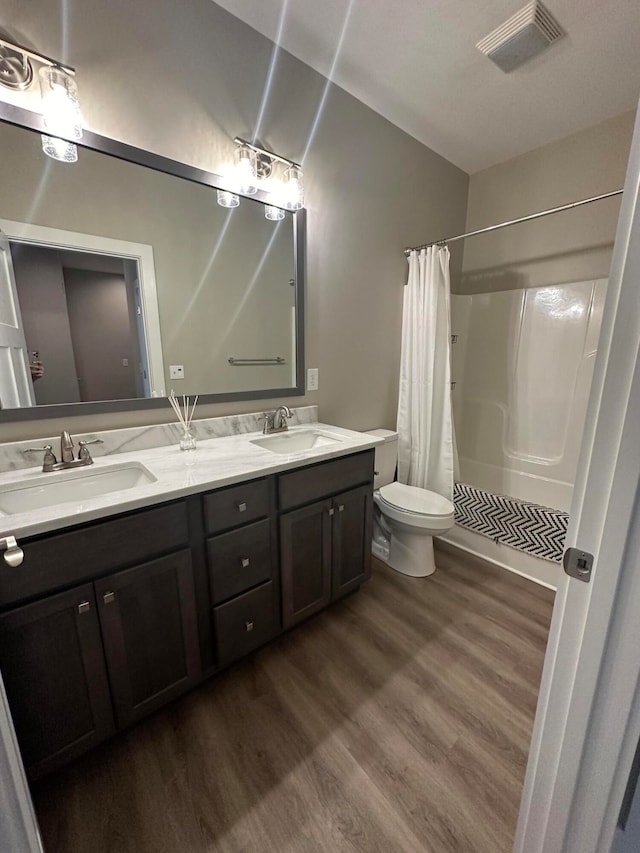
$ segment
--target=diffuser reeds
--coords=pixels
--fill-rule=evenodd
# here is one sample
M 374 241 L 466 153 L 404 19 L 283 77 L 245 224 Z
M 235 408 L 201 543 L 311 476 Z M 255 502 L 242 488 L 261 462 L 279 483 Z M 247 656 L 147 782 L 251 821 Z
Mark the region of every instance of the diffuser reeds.
M 196 446 L 196 442 L 195 438 L 191 432 L 191 424 L 198 398 L 196 394 L 192 404 L 189 396 L 182 395 L 182 404 L 172 388 L 168 399 L 176 416 L 178 421 L 178 425 L 182 430 L 182 434 L 180 440 L 180 450 L 194 450 Z

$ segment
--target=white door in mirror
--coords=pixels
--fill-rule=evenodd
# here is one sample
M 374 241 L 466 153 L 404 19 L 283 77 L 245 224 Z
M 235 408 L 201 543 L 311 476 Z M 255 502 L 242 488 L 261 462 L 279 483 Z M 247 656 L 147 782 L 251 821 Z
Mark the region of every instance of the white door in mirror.
M 318 390 L 319 384 L 319 372 L 318 368 L 308 368 L 307 371 L 307 376 L 306 391 L 314 391 Z

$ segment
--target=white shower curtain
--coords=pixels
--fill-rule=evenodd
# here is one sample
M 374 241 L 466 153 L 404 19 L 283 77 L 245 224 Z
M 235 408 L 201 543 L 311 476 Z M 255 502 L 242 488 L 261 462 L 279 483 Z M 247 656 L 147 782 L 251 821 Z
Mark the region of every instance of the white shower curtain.
M 450 377 L 450 298 L 449 251 L 447 247 L 433 246 L 410 254 L 408 283 L 404 290 L 400 382 L 397 427 L 398 435 L 398 478 L 400 482 L 428 489 L 453 500 L 454 479 L 457 469 L 457 456 L 452 415 Z

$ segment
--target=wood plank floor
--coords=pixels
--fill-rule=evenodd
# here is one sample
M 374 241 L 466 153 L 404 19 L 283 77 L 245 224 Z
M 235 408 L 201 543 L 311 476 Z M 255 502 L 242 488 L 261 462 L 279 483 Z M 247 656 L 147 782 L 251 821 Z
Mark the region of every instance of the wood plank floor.
M 371 853 L 507 853 L 511 850 L 554 594 L 519 577 L 452 550 L 437 551 L 438 570 L 429 580 L 404 577 L 375 562 L 372 579 L 363 589 L 84 758 L 35 787 L 34 798 L 47 853 Z

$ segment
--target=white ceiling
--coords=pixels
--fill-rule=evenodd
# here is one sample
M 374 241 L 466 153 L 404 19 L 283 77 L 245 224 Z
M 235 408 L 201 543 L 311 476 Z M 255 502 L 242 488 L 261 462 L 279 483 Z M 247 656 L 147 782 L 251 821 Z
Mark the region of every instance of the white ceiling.
M 636 107 L 640 93 L 640 0 L 544 0 L 567 34 L 536 59 L 506 75 L 476 49 L 475 43 L 525 5 L 525 0 L 215 0 L 220 5 L 327 77 L 401 128 L 466 171 L 472 173 Z

